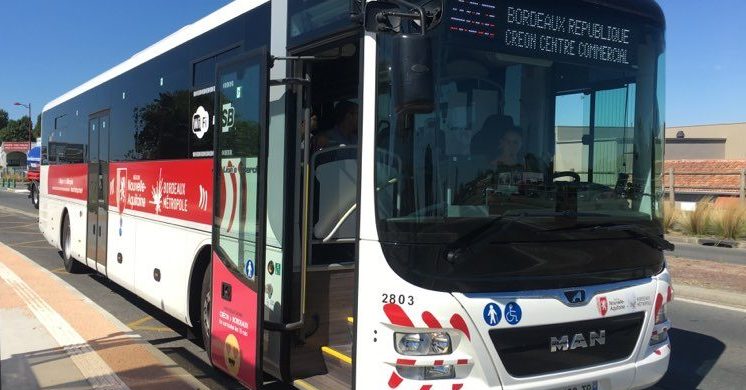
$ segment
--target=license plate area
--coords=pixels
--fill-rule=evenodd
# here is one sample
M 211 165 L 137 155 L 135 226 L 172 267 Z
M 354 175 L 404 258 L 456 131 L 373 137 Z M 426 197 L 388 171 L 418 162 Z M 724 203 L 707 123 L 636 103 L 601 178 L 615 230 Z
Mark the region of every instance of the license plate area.
M 591 381 L 593 382 L 588 382 L 582 383 L 575 385 L 565 386 L 554 389 L 555 390 L 599 390 L 598 381 Z

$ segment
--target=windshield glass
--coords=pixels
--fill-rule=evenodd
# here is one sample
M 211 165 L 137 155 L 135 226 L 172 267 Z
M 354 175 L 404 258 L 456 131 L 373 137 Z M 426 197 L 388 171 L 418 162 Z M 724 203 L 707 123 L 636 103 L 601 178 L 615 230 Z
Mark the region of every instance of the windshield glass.
M 585 9 L 545 5 L 532 10 L 518 9 L 507 4 L 491 8 L 482 3 L 471 3 L 475 12 L 463 8 L 446 10 L 441 25 L 428 33 L 432 59 L 434 106 L 431 112 L 411 113 L 399 103 L 395 81 L 398 77 L 396 64 L 402 57 L 396 35 L 379 35 L 378 66 L 376 197 L 379 236 L 392 266 L 411 278 L 435 288 L 470 290 L 492 289 L 497 277 L 523 283 L 512 287 L 561 286 L 560 275 L 585 275 L 564 282 L 582 284 L 640 277 L 659 271 L 662 261 L 661 252 L 625 229 L 586 229 L 595 225 L 630 224 L 651 235 L 660 234 L 660 216 L 663 110 L 662 89 L 663 39 L 662 30 L 640 22 L 631 23 L 595 8 L 592 15 Z M 463 18 L 481 10 L 482 18 Z

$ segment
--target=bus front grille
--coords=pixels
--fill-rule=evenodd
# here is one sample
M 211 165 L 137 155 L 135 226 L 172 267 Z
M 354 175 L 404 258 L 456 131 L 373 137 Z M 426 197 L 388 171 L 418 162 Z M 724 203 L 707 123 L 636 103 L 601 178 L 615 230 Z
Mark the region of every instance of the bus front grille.
M 645 316 L 644 311 L 625 315 L 584 321 L 528 327 L 495 329 L 488 332 L 500 358 L 508 373 L 514 377 L 526 377 L 589 367 L 627 359 L 634 351 Z

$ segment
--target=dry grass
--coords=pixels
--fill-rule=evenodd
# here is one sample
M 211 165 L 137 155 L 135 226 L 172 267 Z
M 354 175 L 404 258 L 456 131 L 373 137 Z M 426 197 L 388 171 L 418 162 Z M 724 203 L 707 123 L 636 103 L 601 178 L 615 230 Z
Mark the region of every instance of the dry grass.
M 673 203 L 667 201 L 662 204 L 662 210 L 663 214 L 662 221 L 664 232 L 667 233 L 673 229 L 675 224 L 679 218 L 679 212 Z
M 711 224 L 713 211 L 714 208 L 710 198 L 704 198 L 698 202 L 694 211 L 682 212 L 678 221 L 684 233 L 696 236 L 701 236 L 707 234 Z
M 725 239 L 737 239 L 745 235 L 746 231 L 746 207 L 742 205 L 733 204 L 715 210 L 712 220 L 712 229 L 714 234 Z

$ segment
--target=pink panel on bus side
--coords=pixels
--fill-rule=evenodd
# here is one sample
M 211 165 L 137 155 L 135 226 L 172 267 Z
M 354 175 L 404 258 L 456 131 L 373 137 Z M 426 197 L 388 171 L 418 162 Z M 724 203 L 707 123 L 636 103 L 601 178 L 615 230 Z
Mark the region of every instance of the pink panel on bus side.
M 211 358 L 213 364 L 237 379 L 252 390 L 257 388 L 256 368 L 257 344 L 257 306 L 258 300 L 256 292 L 247 286 L 229 271 L 217 255 L 213 253 L 212 284 Z M 231 286 L 231 301 L 225 300 L 222 296 L 222 288 L 224 282 Z
M 205 224 L 212 224 L 213 181 L 212 176 L 213 159 L 180 160 L 131 162 L 121 162 L 111 163 L 109 167 L 109 205 L 116 208 L 118 212 L 123 213 L 130 210 Z

